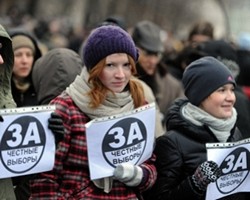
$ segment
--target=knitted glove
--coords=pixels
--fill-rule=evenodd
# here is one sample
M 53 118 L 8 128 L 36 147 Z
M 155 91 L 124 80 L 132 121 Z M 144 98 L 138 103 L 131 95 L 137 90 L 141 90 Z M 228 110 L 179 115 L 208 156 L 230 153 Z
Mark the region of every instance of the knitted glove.
M 220 177 L 222 172 L 221 170 L 215 162 L 211 161 L 205 161 L 197 168 L 191 179 L 192 179 L 194 185 L 201 191 L 205 191 L 209 183 L 214 182 Z
M 48 120 L 49 124 L 48 123 L 48 128 L 52 131 L 55 137 L 55 141 L 56 145 L 62 140 L 65 132 L 62 119 L 60 115 L 54 112 L 53 113 L 52 111 L 51 116 Z
M 142 180 L 143 176 L 143 171 L 141 167 L 133 165 L 134 164 L 128 163 L 122 163 L 115 168 L 114 173 L 114 179 L 118 180 L 121 182 L 122 182 L 128 186 L 136 186 L 140 184 Z

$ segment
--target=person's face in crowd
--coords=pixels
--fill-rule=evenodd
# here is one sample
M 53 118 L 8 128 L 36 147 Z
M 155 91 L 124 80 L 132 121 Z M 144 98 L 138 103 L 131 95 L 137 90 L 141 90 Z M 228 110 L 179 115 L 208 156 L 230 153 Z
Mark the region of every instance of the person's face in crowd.
M 4 62 L 2 55 L 2 43 L 0 41 L 0 64 L 3 64 Z
M 25 47 L 23 47 L 16 49 L 14 52 L 14 62 L 13 73 L 15 77 L 20 78 L 24 78 L 28 76 L 30 74 L 32 67 L 34 59 L 33 51 L 29 48 Z
M 209 36 L 201 34 L 195 34 L 195 36 L 194 34 L 188 43 L 189 44 L 193 46 L 194 47 L 198 46 L 200 43 L 206 42 L 211 40 L 213 39 Z
M 191 39 L 191 43 L 200 43 L 205 42 L 211 40 L 211 37 L 210 37 L 206 35 L 200 34 L 195 34 L 197 35 L 193 35 Z
M 131 69 L 131 65 L 128 58 L 127 54 L 123 53 L 116 53 L 110 55 L 106 57 L 106 61 L 105 66 L 100 75 L 100 79 L 103 85 L 113 92 L 118 93 L 122 92 L 128 83 L 130 79 L 132 74 Z
M 231 117 L 233 113 L 232 114 L 232 109 L 235 103 L 236 99 L 234 91 L 234 87 L 233 84 L 227 84 L 219 88 L 215 91 L 201 103 L 200 107 L 208 113 L 213 116 L 220 119 L 226 119 Z
M 145 72 L 149 75 L 153 75 L 155 73 L 156 69 L 156 68 L 162 57 L 162 54 L 157 52 L 150 52 L 143 49 L 139 48 L 139 59 L 138 61 Z

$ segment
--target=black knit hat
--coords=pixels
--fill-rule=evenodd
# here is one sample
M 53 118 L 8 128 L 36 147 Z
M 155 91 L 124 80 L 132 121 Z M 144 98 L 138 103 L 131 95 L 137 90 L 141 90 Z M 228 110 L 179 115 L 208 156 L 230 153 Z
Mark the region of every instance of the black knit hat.
M 97 28 L 93 30 L 87 39 L 85 44 L 83 48 L 83 59 L 84 63 L 88 70 L 90 70 L 101 60 L 109 55 L 116 53 L 125 53 L 129 55 L 133 58 L 136 63 L 138 59 L 138 51 L 131 37 L 126 31 L 121 28 L 117 26 L 111 25 L 104 25 L 102 26 Z
M 220 87 L 226 84 L 231 83 L 235 86 L 236 84 L 234 79 L 231 73 L 227 67 L 221 62 L 214 57 L 206 56 L 195 61 L 190 64 L 185 70 L 183 74 L 182 80 L 186 96 L 193 105 L 199 106 L 202 101 L 212 93 Z

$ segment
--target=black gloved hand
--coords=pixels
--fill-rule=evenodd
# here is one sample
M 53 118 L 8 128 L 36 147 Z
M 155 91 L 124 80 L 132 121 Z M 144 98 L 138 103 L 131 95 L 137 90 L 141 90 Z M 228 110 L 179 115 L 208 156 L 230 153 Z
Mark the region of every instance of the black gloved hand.
M 0 122 L 3 122 L 4 120 L 2 116 L 0 114 Z
M 214 182 L 220 177 L 222 172 L 218 165 L 213 161 L 205 161 L 197 168 L 195 172 L 192 176 L 192 180 L 194 185 L 201 191 L 205 191 L 209 183 Z
M 56 145 L 63 139 L 65 132 L 62 119 L 60 115 L 54 112 L 53 113 L 52 111 L 51 116 L 48 120 L 49 124 L 48 122 L 48 127 L 53 133 L 55 137 L 55 141 Z

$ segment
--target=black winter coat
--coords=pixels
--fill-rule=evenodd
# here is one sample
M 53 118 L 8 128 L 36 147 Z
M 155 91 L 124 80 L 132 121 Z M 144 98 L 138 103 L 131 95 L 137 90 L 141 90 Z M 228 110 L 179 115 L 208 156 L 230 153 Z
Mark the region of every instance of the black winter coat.
M 23 93 L 19 90 L 17 88 L 13 80 L 11 80 L 12 95 L 13 95 L 14 100 L 17 105 L 17 107 L 34 106 L 38 106 L 37 95 L 34 89 L 33 85 L 30 86 L 28 90 Z
M 207 156 L 205 144 L 219 142 L 215 136 L 207 126 L 197 126 L 185 120 L 180 111 L 182 106 L 188 102 L 187 100 L 179 99 L 171 107 L 167 116 L 166 122 L 168 133 L 156 139 L 156 144 L 155 153 L 157 157 L 156 164 L 158 174 L 157 181 L 150 194 L 152 199 L 181 200 L 186 199 L 190 199 L 194 200 L 199 199 L 205 199 L 205 194 L 198 193 L 198 191 L 192 186 L 190 177 L 193 175 L 197 167 L 203 162 L 207 160 Z M 231 132 L 228 142 L 237 141 L 242 139 L 242 135 L 236 127 Z M 244 196 L 244 194 L 238 195 L 236 196 Z M 234 195 L 233 199 L 238 199 Z M 244 197 L 240 197 L 240 199 L 244 199 Z

